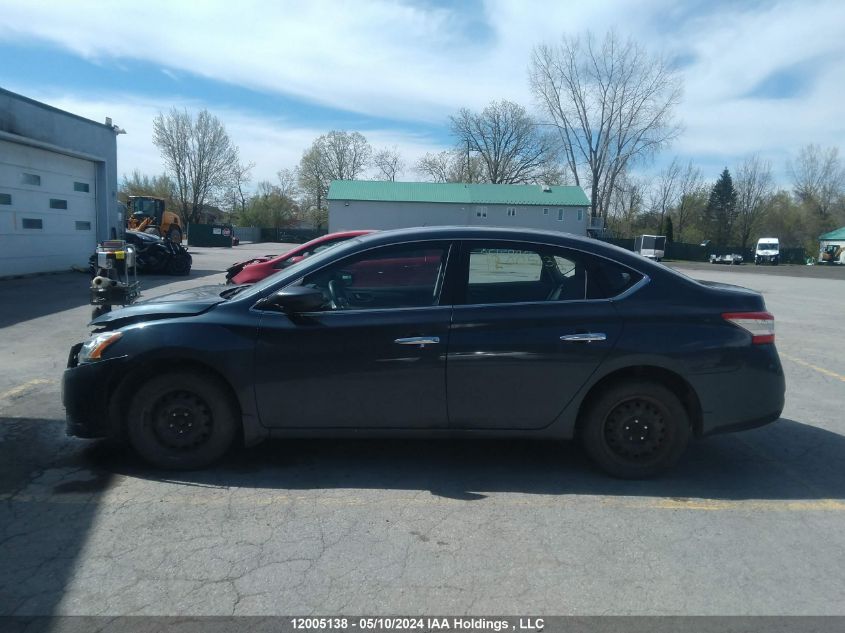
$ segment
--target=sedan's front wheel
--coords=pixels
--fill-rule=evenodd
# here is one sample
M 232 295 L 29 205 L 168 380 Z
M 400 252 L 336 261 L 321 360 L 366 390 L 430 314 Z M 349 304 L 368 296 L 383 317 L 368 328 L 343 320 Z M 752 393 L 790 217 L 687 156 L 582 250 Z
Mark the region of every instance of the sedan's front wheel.
M 598 397 L 587 409 L 581 431 L 581 440 L 590 457 L 604 470 L 613 476 L 629 479 L 645 478 L 657 475 L 674 465 L 686 448 L 690 435 L 689 417 L 677 396 L 664 386 L 656 383 L 636 381 L 614 385 Z
M 159 467 L 177 469 L 194 469 L 206 466 L 221 458 L 231 446 L 236 434 L 237 410 L 224 384 L 217 378 L 204 374 L 180 371 L 161 374 L 144 383 L 132 398 L 127 419 L 127 430 L 130 442 L 143 459 Z

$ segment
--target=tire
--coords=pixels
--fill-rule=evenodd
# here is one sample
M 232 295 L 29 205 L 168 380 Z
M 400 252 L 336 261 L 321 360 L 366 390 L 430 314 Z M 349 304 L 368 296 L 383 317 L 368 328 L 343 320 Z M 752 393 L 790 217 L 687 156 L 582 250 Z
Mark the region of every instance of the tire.
M 190 274 L 192 259 L 188 253 L 183 252 L 172 256 L 168 262 L 166 268 L 168 274 L 176 276 L 186 276 Z
M 585 450 L 596 464 L 612 476 L 625 479 L 640 479 L 656 476 L 673 466 L 684 452 L 690 437 L 690 423 L 685 408 L 675 394 L 661 384 L 641 381 L 633 381 L 613 385 L 596 399 L 586 411 L 580 437 Z
M 160 468 L 186 470 L 203 468 L 220 459 L 231 447 L 239 424 L 237 407 L 228 395 L 228 389 L 222 381 L 208 374 L 179 371 L 161 374 L 144 383 L 132 398 L 126 420 L 128 438 L 135 451 L 147 462 Z
M 167 238 L 172 242 L 177 244 L 181 244 L 182 240 L 182 232 L 180 228 L 176 226 L 171 226 L 171 228 L 169 229 Z

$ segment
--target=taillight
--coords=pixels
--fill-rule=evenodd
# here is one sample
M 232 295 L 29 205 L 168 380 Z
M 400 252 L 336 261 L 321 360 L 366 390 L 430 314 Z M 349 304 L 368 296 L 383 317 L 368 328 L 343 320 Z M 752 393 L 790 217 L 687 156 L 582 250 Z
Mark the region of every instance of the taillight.
M 727 313 L 722 314 L 722 318 L 747 331 L 752 335 L 752 344 L 759 344 L 774 343 L 775 338 L 774 325 L 774 316 L 769 312 L 759 312 Z

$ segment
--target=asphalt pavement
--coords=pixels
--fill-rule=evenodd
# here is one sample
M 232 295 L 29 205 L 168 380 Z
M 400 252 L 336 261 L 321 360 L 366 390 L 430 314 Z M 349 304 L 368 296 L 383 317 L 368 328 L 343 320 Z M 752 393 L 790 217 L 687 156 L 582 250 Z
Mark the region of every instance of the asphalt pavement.
M 802 277 L 738 267 L 677 266 L 695 276 L 760 289 L 777 320 L 777 340 L 787 377 L 787 404 L 781 420 L 761 429 L 694 442 L 678 469 L 658 481 L 628 482 L 610 479 L 594 469 L 575 444 L 525 441 L 273 441 L 235 453 L 218 468 L 194 474 L 151 470 L 119 445 L 65 437 L 59 386 L 69 347 L 88 333 L 87 276 L 75 272 L 0 282 L 0 579 L 0 615 L 259 614 L 679 614 L 845 614 L 845 343 L 842 330 L 845 290 L 842 279 Z M 193 249 L 195 269 L 189 278 L 145 277 L 145 296 L 223 280 L 222 270 L 236 259 L 285 249 L 267 244 L 224 249 Z

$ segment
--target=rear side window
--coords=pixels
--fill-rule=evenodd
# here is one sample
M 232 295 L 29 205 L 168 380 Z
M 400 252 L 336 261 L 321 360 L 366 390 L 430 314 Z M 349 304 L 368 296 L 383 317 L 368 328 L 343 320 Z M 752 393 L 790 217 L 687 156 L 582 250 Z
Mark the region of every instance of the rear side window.
M 640 274 L 614 262 L 580 252 L 554 246 L 491 242 L 472 245 L 464 262 L 466 279 L 465 303 L 472 305 L 515 303 L 574 301 L 607 299 L 617 296 L 635 284 L 642 278 Z

